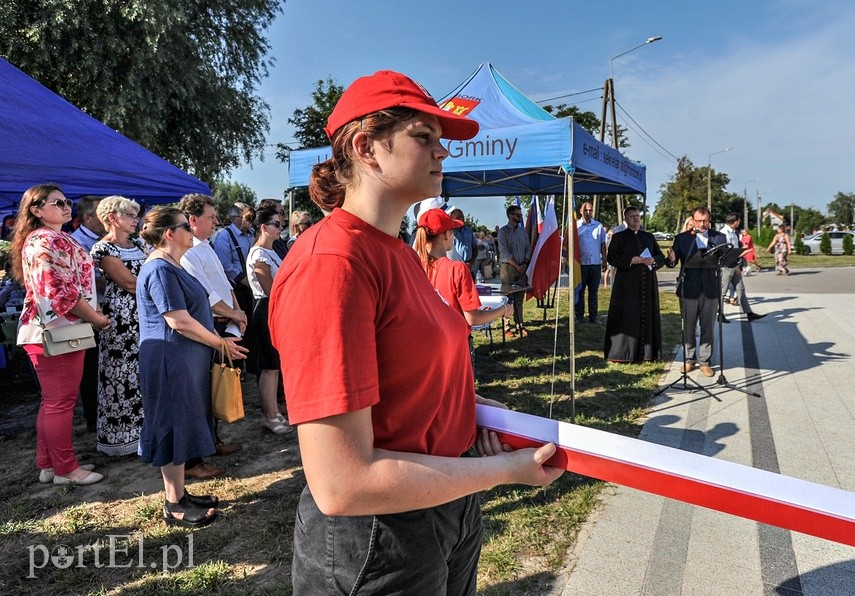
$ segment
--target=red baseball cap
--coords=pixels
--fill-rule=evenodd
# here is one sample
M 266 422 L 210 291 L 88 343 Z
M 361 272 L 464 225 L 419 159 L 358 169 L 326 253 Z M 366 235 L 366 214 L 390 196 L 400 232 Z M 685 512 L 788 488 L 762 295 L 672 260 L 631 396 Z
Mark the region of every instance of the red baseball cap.
M 330 139 L 336 131 L 346 124 L 368 114 L 393 107 L 402 107 L 437 116 L 441 125 L 443 138 L 455 140 L 464 140 L 472 138 L 478 133 L 479 123 L 464 116 L 459 116 L 440 108 L 436 102 L 422 86 L 403 74 L 388 70 L 382 70 L 372 75 L 356 79 L 343 93 L 329 117 L 325 132 Z
M 426 229 L 432 237 L 449 230 L 460 228 L 464 225 L 464 222 L 453 219 L 441 208 L 434 208 L 428 210 L 421 214 L 418 220 L 418 226 Z

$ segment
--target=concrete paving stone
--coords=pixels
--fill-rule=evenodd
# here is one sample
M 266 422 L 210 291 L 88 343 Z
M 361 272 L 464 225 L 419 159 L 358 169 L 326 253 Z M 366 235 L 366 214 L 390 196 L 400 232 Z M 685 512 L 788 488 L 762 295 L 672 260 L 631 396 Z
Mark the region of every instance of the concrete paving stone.
M 792 532 L 793 548 L 797 558 L 799 569 L 805 571 L 818 569 L 829 566 L 833 566 L 839 570 L 855 577 L 855 547 L 837 543 L 800 533 Z M 855 580 L 852 586 L 855 587 Z
M 692 537 L 689 550 L 689 560 L 699 556 L 706 559 L 731 565 L 739 565 L 759 568 L 759 545 L 756 522 L 698 506 L 693 515 Z
M 684 580 L 680 594 L 684 596 L 717 596 L 721 595 L 760 596 L 764 595 L 764 588 L 760 577 L 759 570 L 724 564 L 716 565 L 714 558 L 709 557 L 710 568 L 705 569 L 696 565 L 688 564 L 684 574 Z

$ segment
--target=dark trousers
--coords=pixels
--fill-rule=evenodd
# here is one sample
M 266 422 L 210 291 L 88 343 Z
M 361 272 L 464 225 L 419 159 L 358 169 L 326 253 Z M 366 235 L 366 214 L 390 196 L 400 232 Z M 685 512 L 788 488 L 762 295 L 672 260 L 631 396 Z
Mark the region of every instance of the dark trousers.
M 575 305 L 575 318 L 578 320 L 584 318 L 584 305 L 585 291 L 587 288 L 588 296 L 588 310 L 589 320 L 594 321 L 598 315 L 598 297 L 597 293 L 601 281 L 602 273 L 602 266 L 598 264 L 596 265 L 581 265 L 581 286 L 578 290 Z
M 243 362 L 247 373 L 252 374 L 257 373 L 257 358 L 258 350 L 255 327 L 252 319 L 254 303 L 254 299 L 252 295 L 252 291 L 246 286 L 239 285 L 234 288 L 235 296 L 238 302 L 238 306 L 247 315 L 247 325 L 241 343 L 248 351 L 246 358 Z
M 701 365 L 709 365 L 712 354 L 713 346 L 714 323 L 718 309 L 718 298 L 708 298 L 703 295 L 693 299 L 686 298 L 682 299 L 682 306 L 684 321 L 683 343 L 687 362 L 697 362 Z M 696 329 L 700 322 L 700 335 L 696 353 Z
M 326 516 L 318 509 L 307 487 L 302 493 L 295 521 L 292 573 L 293 595 L 298 596 L 318 594 L 381 594 L 476 595 L 477 568 L 483 533 L 483 527 L 478 495 L 472 495 L 435 507 L 397 514 L 338 517 Z
M 526 274 L 521 273 L 514 267 L 507 263 L 500 263 L 500 280 L 503 285 L 511 285 L 515 284 L 523 286 L 529 285 Z M 514 319 L 517 326 L 523 327 L 523 299 L 517 298 L 518 294 L 508 295 L 509 302 L 513 305 Z
M 97 343 L 96 347 L 85 350 L 83 373 L 79 389 L 79 394 L 87 427 L 87 430 L 95 430 L 97 421 L 99 374 L 99 349 Z M 95 333 L 96 342 L 98 341 L 98 332 Z

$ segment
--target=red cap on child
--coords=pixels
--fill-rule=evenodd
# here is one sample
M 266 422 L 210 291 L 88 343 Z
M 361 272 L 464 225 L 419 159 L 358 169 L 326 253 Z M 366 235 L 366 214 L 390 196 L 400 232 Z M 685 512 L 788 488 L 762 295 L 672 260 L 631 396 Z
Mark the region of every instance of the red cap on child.
M 461 221 L 453 219 L 443 210 L 439 208 L 434 208 L 427 211 L 420 215 L 418 222 L 419 227 L 425 228 L 431 236 L 436 236 L 443 232 L 454 229 L 460 228 L 465 224 Z

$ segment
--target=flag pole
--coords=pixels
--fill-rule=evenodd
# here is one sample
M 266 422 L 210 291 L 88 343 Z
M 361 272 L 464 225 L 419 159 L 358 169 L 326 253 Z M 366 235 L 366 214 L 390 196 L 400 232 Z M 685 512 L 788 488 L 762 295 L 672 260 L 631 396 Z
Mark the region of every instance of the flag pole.
M 568 320 L 569 328 L 570 384 L 571 408 L 571 423 L 575 423 L 575 328 L 574 305 L 575 257 L 575 235 L 571 226 L 575 226 L 573 203 L 573 175 L 565 173 L 565 210 L 567 214 L 568 230 L 568 260 L 569 268 L 568 285 L 570 299 Z

